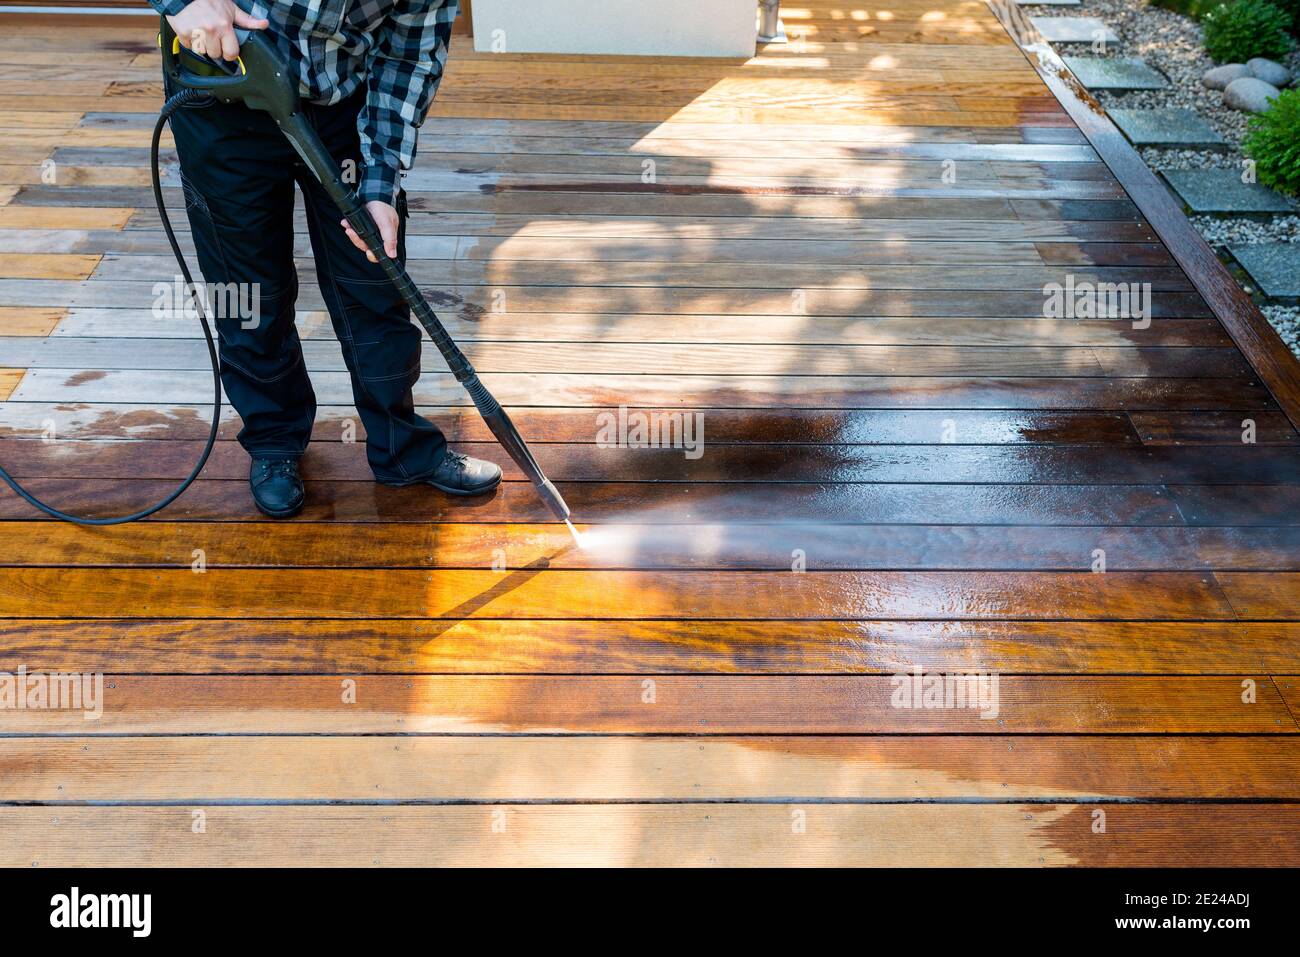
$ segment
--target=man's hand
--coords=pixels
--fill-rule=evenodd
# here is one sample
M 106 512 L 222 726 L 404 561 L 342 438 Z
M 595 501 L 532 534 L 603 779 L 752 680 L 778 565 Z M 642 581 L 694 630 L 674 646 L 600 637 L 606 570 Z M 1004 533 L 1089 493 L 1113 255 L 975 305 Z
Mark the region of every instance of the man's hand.
M 197 54 L 233 61 L 239 56 L 239 46 L 234 30 L 235 26 L 251 29 L 264 29 L 269 25 L 267 20 L 254 18 L 240 9 L 230 0 L 192 0 L 181 13 L 167 18 L 178 38 L 181 45 Z
M 391 258 L 396 258 L 399 229 L 399 217 L 397 211 L 392 205 L 379 201 L 366 202 L 366 208 L 378 227 L 383 243 L 385 253 Z M 366 253 L 369 260 L 374 264 L 379 260 L 369 251 L 359 235 L 352 228 L 344 218 L 340 222 L 349 238 L 356 247 Z

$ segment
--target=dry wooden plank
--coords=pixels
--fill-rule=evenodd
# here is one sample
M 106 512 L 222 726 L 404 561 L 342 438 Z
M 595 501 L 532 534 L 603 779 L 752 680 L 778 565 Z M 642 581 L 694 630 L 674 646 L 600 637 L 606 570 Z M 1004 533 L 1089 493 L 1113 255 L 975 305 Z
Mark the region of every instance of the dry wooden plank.
M 111 207 L 63 207 L 55 208 L 22 206 L 11 203 L 0 208 L 0 229 L 122 229 L 135 211 L 133 208 Z
M 756 107 L 685 103 L 669 106 L 633 106 L 594 104 L 557 105 L 504 103 L 490 100 L 440 99 L 433 104 L 430 116 L 441 118 L 482 118 L 512 120 L 591 120 L 660 123 L 672 120 L 729 124 L 793 124 L 809 122 L 808 111 L 801 107 L 760 106 Z M 829 125 L 890 126 L 1065 127 L 1074 126 L 1063 112 L 1026 113 L 1014 108 L 1005 110 L 917 110 L 845 106 L 839 109 L 821 111 L 821 119 Z M 145 101 L 157 100 L 147 92 L 122 88 L 120 92 Z M 109 96 L 117 95 L 118 90 L 110 87 Z
M 1150 376 L 1249 379 L 1249 371 L 1234 348 L 1112 349 L 1030 344 L 992 348 L 985 346 L 713 343 L 694 343 L 688 350 L 675 343 L 562 342 L 556 341 L 463 343 L 463 350 L 480 373 L 582 373 L 631 376 L 672 370 L 677 375 L 710 377 L 795 375 L 813 377 L 885 374 L 905 376 Z M 14 365 L 42 369 L 157 370 L 202 370 L 210 365 L 206 345 L 200 339 L 103 338 L 63 336 L 42 338 L 0 336 L 0 355 Z M 345 371 L 344 359 L 336 343 L 317 338 L 300 346 L 311 371 Z M 420 363 L 425 372 L 441 372 L 447 365 L 441 355 L 429 350 Z
M 51 334 L 59 323 L 67 316 L 68 310 L 54 307 L 40 308 L 0 307 L 0 334 L 7 336 L 32 336 L 43 337 Z
M 656 171 L 654 189 L 646 190 L 644 161 L 634 158 L 599 164 L 611 169 L 564 173 L 563 167 L 570 164 L 581 170 L 583 157 L 571 164 L 538 162 L 538 172 L 485 169 L 494 165 L 468 159 L 458 168 L 442 168 L 437 159 L 410 173 L 403 182 L 412 193 L 433 194 L 474 190 L 556 189 L 574 191 L 606 190 L 630 193 L 683 191 L 765 193 L 781 195 L 919 196 L 998 195 L 1006 189 L 1016 195 L 1071 196 L 1081 198 L 1120 199 L 1124 197 L 1099 164 L 983 164 L 977 161 L 963 163 L 958 181 L 945 180 L 940 162 L 847 164 L 846 169 L 801 177 L 780 174 L 779 164 L 752 160 L 754 167 L 766 170 L 763 175 L 728 172 L 726 162 L 692 163 L 705 172 L 684 174 L 672 170 L 687 163 L 664 163 L 664 169 Z M 144 186 L 151 181 L 146 168 L 108 163 L 88 165 L 68 163 L 59 166 L 60 181 L 68 185 Z M 38 171 L 23 166 L 0 167 L 4 183 L 35 184 L 42 181 Z M 164 174 L 174 187 L 176 179 Z
M 141 803 L 451 801 L 501 802 L 527 798 L 534 801 L 744 801 L 780 796 L 785 800 L 939 800 L 1052 801 L 1223 799 L 1300 799 L 1300 751 L 1279 736 L 1226 737 L 998 737 L 712 737 L 708 738 L 491 736 L 456 737 L 214 737 L 0 739 L 0 803 L 117 801 Z
M 1004 256 L 1007 262 L 1051 262 L 1057 264 L 1168 264 L 1163 247 L 1145 241 L 1141 223 L 1087 221 L 1074 223 L 937 220 L 867 221 L 815 220 L 802 223 L 766 217 L 745 221 L 734 217 L 682 223 L 674 231 L 664 217 L 530 217 L 511 214 L 421 214 L 408 220 L 407 257 L 412 262 L 424 259 L 542 259 L 599 258 L 653 261 L 794 261 L 916 263 L 988 261 Z M 0 249 L 11 252 L 48 252 L 162 256 L 171 250 L 161 229 L 134 228 L 120 232 L 101 230 L 11 230 L 0 232 Z M 313 255 L 308 236 L 297 234 L 294 256 L 304 259 Z M 44 193 L 23 195 L 30 205 L 57 205 Z M 194 252 L 189 233 L 183 226 L 177 234 L 188 258 Z M 108 196 L 98 191 L 76 195 L 77 203 Z
M 22 254 L 0 253 L 0 278 L 82 280 L 89 278 L 101 260 L 99 255 L 74 255 L 31 253 Z
M 497 674 L 580 673 L 607 674 L 895 674 L 919 667 L 930 673 L 1070 674 L 1300 674 L 1300 624 L 1271 622 L 965 621 L 532 621 L 476 619 L 434 621 L 419 619 L 229 621 L 209 619 L 0 619 L 0 668 L 13 672 L 22 664 L 31 671 L 223 674 Z M 1285 678 L 1277 678 L 1282 695 L 1289 695 Z
M 1094 619 L 1211 620 L 1237 617 L 1210 574 L 1193 572 L 1024 573 L 933 572 L 553 571 L 542 566 L 501 573 L 484 569 L 393 570 L 367 569 L 209 569 L 204 573 L 172 569 L 0 568 L 0 616 L 29 617 L 34 615 L 95 617 L 152 616 L 243 618 L 339 617 L 572 619 L 697 618 L 898 619 L 939 616 L 955 619 Z M 1287 579 L 1287 574 L 1232 573 L 1227 580 L 1246 580 Z M 1266 618 L 1248 608 L 1237 612 L 1244 618 Z M 1234 591 L 1241 592 L 1246 584 L 1234 582 Z
M 910 240 L 957 241 L 1090 239 L 1103 242 L 1148 242 L 1152 234 L 1124 201 L 1038 200 L 1043 208 L 1026 214 L 1018 222 L 1009 200 L 971 196 L 964 201 L 944 196 L 893 197 L 894 205 L 880 197 L 783 196 L 681 193 L 551 192 L 508 191 L 487 195 L 476 193 L 408 193 L 407 237 L 463 235 L 575 236 L 585 238 L 715 239 L 856 240 L 879 241 Z M 122 187 L 24 187 L 18 200 L 29 206 L 138 207 L 127 228 L 156 231 L 161 225 L 149 191 Z M 164 201 L 179 236 L 188 233 L 182 191 L 164 186 Z M 305 220 L 299 212 L 294 220 L 300 250 L 309 251 L 304 239 Z M 121 245 L 149 241 L 149 237 L 107 236 Z M 781 198 L 787 207 L 784 217 L 769 200 Z
M 558 866 L 937 866 L 1294 866 L 1300 859 L 1300 806 L 1139 804 L 1108 806 L 1106 833 L 1095 833 L 1093 808 L 1074 805 L 784 805 L 666 805 L 287 807 L 221 807 L 206 810 L 207 832 L 195 839 L 190 807 L 0 807 L 0 863 L 11 867 L 106 866 Z M 792 827 L 796 810 L 804 827 Z
M 1153 294 L 1161 292 L 1186 292 L 1191 286 L 1180 269 L 1160 267 L 1058 267 L 949 264 L 945 269 L 913 265 L 877 264 L 854 266 L 833 263 L 751 264 L 622 261 L 608 262 L 467 261 L 423 260 L 415 268 L 417 281 L 442 287 L 486 285 L 545 288 L 549 286 L 616 287 L 690 287 L 713 290 L 743 287 L 747 290 L 778 289 L 785 293 L 787 315 L 791 311 L 789 290 L 883 290 L 1034 290 L 1038 296 L 1038 316 L 1044 315 L 1043 288 L 1054 283 L 1063 287 L 1071 276 L 1076 284 L 1149 282 Z M 94 280 L 119 284 L 144 282 L 175 267 L 171 256 L 105 256 L 94 270 Z M 305 283 L 316 283 L 315 271 L 310 261 L 296 263 Z
M 616 181 L 618 177 L 632 177 L 643 182 L 649 170 L 655 183 L 729 182 L 737 185 L 752 182 L 779 186 L 821 183 L 887 182 L 900 186 L 940 181 L 949 166 L 958 179 L 982 183 L 1029 181 L 1047 183 L 1066 180 L 1113 181 L 1107 167 L 1085 154 L 1069 153 L 1063 160 L 1052 153 L 1037 159 L 1022 158 L 1030 150 L 1046 150 L 1052 147 L 1021 147 L 1021 155 L 1006 156 L 1008 147 L 987 146 L 981 151 L 948 149 L 936 144 L 925 157 L 917 147 L 907 154 L 859 157 L 818 157 L 811 164 L 807 157 L 758 156 L 678 155 L 653 150 L 653 166 L 646 167 L 647 152 L 635 148 L 603 153 L 553 150 L 513 152 L 476 151 L 456 152 L 444 143 L 439 151 L 421 154 L 426 159 L 403 180 L 407 191 L 427 190 L 438 178 L 432 174 L 497 174 L 499 183 L 522 176 L 571 177 Z M 143 148 L 63 147 L 54 152 L 61 178 L 65 170 L 107 168 L 148 174 L 150 152 Z M 169 166 L 175 162 L 174 153 L 166 156 Z M 134 181 L 148 184 L 147 174 Z
M 127 169 L 105 165 L 85 166 L 68 164 L 56 166 L 57 182 L 66 186 L 80 185 L 85 186 L 108 185 L 113 186 L 143 186 L 151 182 L 149 172 L 143 169 Z M 25 186 L 46 183 L 48 174 L 37 163 L 27 164 L 0 164 L 0 184 Z
M 725 263 L 799 263 L 857 265 L 871 264 L 1040 265 L 1050 260 L 1051 264 L 1127 266 L 1141 265 L 1166 266 L 1171 262 L 1164 248 L 1155 244 L 1126 242 L 1039 242 L 972 239 L 939 241 L 737 238 L 634 237 L 533 236 L 527 224 L 510 237 L 407 235 L 407 264 L 430 260 L 478 261 L 613 262 L 718 264 Z M 149 268 L 153 268 L 171 252 L 161 231 L 132 230 L 122 234 L 95 234 L 93 245 L 111 257 L 150 255 Z M 90 248 L 90 235 L 52 237 L 46 232 L 30 231 L 31 240 L 59 241 Z M 294 255 L 305 262 L 312 254 L 307 237 L 299 235 Z M 28 236 L 5 236 L 6 247 L 19 247 Z
M 0 368 L 0 401 L 7 400 L 22 381 L 26 370 Z
M 1205 409 L 1276 410 L 1271 395 L 1255 382 L 1239 379 L 965 376 L 716 376 L 484 373 L 483 382 L 505 407 L 628 407 L 698 410 L 716 408 L 781 409 L 905 409 L 1200 410 Z M 118 403 L 147 395 L 168 406 L 209 402 L 211 393 L 192 371 L 99 370 L 93 369 L 32 369 L 11 397 L 17 402 Z M 425 372 L 414 387 L 415 405 L 423 407 L 468 407 L 471 401 L 449 373 Z M 314 391 L 324 404 L 343 405 L 353 402 L 350 380 L 344 372 L 313 372 Z
M 691 343 L 909 346 L 914 345 L 1026 347 L 1031 345 L 1121 347 L 1228 347 L 1230 342 L 1218 321 L 1211 319 L 1157 319 L 1144 328 L 1113 320 L 975 319 L 945 317 L 869 318 L 776 316 L 579 315 L 514 313 L 472 316 L 444 312 L 439 319 L 458 343 L 526 341 L 556 343 Z M 23 311 L 62 315 L 54 335 L 85 338 L 199 338 L 202 332 L 195 318 L 156 318 L 146 311 L 99 306 L 61 310 L 52 308 Z M 331 321 L 324 311 L 299 311 L 296 324 L 302 340 L 336 339 Z
M 773 71 L 774 75 L 761 75 L 753 69 L 710 70 L 706 68 L 668 74 L 643 71 L 636 62 L 598 73 L 569 70 L 556 72 L 554 63 L 541 63 L 542 70 L 523 65 L 516 71 L 506 71 L 483 61 L 465 61 L 449 68 L 439 95 L 456 99 L 489 92 L 514 102 L 576 103 L 581 102 L 660 103 L 684 96 L 699 99 L 756 104 L 783 102 L 806 105 L 810 112 L 826 102 L 832 105 L 851 97 L 856 104 L 872 103 L 874 98 L 955 101 L 973 98 L 1010 101 L 1003 109 L 1027 99 L 1038 103 L 1047 92 L 1032 71 L 990 72 L 979 78 L 968 75 L 956 86 L 937 70 L 851 75 L 841 70 L 809 78 Z
M 861 287 L 841 289 L 825 286 L 744 289 L 730 286 L 663 286 L 647 280 L 645 284 L 618 285 L 613 277 L 607 277 L 608 286 L 518 285 L 485 281 L 466 285 L 440 283 L 423 293 L 437 306 L 457 308 L 463 315 L 479 316 L 489 312 L 702 314 L 891 317 L 926 316 L 1034 318 L 1043 315 L 1045 298 L 1041 287 L 1006 290 L 975 288 L 898 289 Z M 0 279 L 0 305 L 34 306 L 151 308 L 158 298 L 155 280 L 69 281 Z M 1195 318 L 1211 315 L 1199 295 L 1191 291 L 1152 291 L 1147 317 Z M 298 306 L 310 310 L 324 309 L 324 301 L 314 284 L 301 288 Z
M 957 143 L 951 135 L 939 137 L 933 129 L 908 140 L 846 144 L 842 142 L 755 136 L 753 129 L 747 137 L 738 135 L 724 142 L 690 137 L 647 136 L 578 137 L 574 136 L 530 135 L 528 130 L 506 133 L 445 132 L 441 130 L 420 147 L 423 156 L 447 153 L 517 156 L 527 155 L 568 156 L 675 157 L 855 161 L 862 163 L 876 160 L 913 158 L 1029 162 L 1094 162 L 1097 154 L 1088 147 L 1067 143 L 1030 143 L 980 142 L 974 134 Z

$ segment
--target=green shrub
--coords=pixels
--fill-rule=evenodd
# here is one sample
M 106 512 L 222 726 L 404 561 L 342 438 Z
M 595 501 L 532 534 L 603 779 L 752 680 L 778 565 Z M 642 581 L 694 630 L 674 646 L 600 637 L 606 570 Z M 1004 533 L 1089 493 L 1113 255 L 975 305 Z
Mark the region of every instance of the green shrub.
M 1292 41 L 1287 32 L 1291 22 L 1289 15 L 1269 0 L 1234 0 L 1216 7 L 1203 17 L 1205 47 L 1212 59 L 1221 63 L 1244 62 L 1253 57 L 1281 58 L 1291 50 Z
M 1275 99 L 1267 111 L 1253 116 L 1248 120 L 1249 130 L 1243 144 L 1244 152 L 1255 161 L 1258 180 L 1265 185 L 1294 196 L 1300 196 L 1300 89 L 1288 89 Z
M 1274 0 L 1275 4 L 1280 8 L 1289 16 L 1290 22 L 1290 32 L 1295 37 L 1300 38 L 1300 0 Z
M 1199 20 L 1209 11 L 1219 4 L 1222 0 L 1149 0 L 1149 5 L 1183 14 Z M 1300 0 L 1293 0 L 1293 2 L 1300 2 Z

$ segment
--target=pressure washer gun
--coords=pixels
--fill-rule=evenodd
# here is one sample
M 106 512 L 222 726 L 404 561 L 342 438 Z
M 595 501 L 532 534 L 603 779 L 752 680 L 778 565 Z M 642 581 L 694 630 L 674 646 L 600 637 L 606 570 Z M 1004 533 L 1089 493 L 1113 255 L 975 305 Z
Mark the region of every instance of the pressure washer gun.
M 300 108 L 296 77 L 270 38 L 260 31 L 236 30 L 241 53 L 235 62 L 211 59 L 184 48 L 164 17 L 159 37 L 165 71 L 172 82 L 180 88 L 205 93 L 226 104 L 240 103 L 269 114 L 393 283 L 444 358 L 452 374 L 462 384 L 494 436 L 534 486 L 548 508 L 576 534 L 569 520 L 570 510 L 553 484 L 547 479 L 510 418 L 480 380 L 474 368 L 455 343 L 401 264 L 386 255 L 378 228 L 360 200 L 342 180 L 337 162 L 331 157 Z

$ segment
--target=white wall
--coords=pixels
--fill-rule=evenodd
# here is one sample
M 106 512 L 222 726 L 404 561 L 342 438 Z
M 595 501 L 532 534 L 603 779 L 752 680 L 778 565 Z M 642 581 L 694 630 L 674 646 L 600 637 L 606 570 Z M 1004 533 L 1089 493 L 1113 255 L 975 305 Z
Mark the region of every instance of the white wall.
M 674 56 L 753 57 L 756 44 L 757 0 L 472 0 L 475 49 L 482 52 L 616 54 Z

